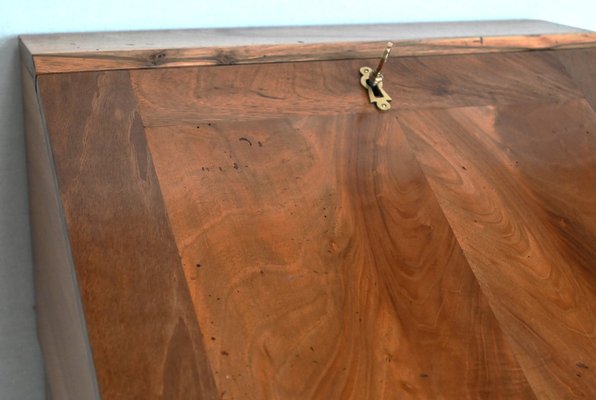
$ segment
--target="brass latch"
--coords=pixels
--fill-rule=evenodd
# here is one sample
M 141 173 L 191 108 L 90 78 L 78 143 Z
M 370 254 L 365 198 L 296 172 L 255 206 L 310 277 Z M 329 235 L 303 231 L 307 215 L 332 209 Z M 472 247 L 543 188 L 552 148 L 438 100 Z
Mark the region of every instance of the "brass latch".
M 360 80 L 361 84 L 368 92 L 370 103 L 375 103 L 378 109 L 382 111 L 390 110 L 391 106 L 389 102 L 393 99 L 383 90 L 383 77 L 381 70 L 388 59 L 393 43 L 388 41 L 386 48 L 376 69 L 374 70 L 367 66 L 360 68 L 361 78 Z

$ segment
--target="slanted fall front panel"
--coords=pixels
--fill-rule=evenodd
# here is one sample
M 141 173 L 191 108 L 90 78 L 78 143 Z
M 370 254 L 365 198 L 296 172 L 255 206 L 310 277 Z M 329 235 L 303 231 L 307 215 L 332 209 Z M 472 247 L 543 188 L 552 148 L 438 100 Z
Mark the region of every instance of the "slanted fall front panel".
M 440 208 L 392 114 L 347 114 L 270 120 L 208 123 L 197 126 L 148 128 L 149 142 L 168 212 L 218 388 L 233 398 L 327 399 L 332 398 L 478 398 L 488 394 L 504 398 L 516 395 L 532 398 L 532 392 Z
M 393 99 L 391 112 L 378 112 L 358 82 L 360 66 L 375 64 L 375 59 L 356 59 L 370 54 L 371 42 L 360 52 L 318 43 L 325 57 L 299 54 L 300 45 L 259 48 L 276 53 L 276 63 L 254 57 L 256 47 L 229 49 L 243 65 L 203 66 L 228 59 L 213 49 L 136 50 L 124 58 L 122 49 L 95 54 L 41 53 L 27 66 L 34 69 L 36 59 L 43 73 L 28 82 L 29 116 L 36 98 L 41 110 L 30 136 L 30 158 L 47 148 L 48 154 L 31 163 L 32 182 L 44 182 L 44 196 L 59 199 L 51 218 L 41 219 L 45 208 L 40 196 L 32 196 L 36 246 L 38 277 L 51 276 L 56 264 L 72 258 L 72 265 L 59 265 L 60 279 L 39 281 L 44 304 L 41 329 L 51 391 L 62 398 L 97 391 L 106 399 L 367 399 L 590 398 L 596 396 L 595 355 L 596 177 L 593 48 L 520 52 L 525 37 L 454 39 L 402 45 L 402 54 L 434 52 L 434 56 L 395 57 L 386 65 L 384 87 Z M 590 47 L 591 34 L 530 36 L 527 43 Z M 39 244 L 46 231 L 67 233 L 62 245 Z M 69 385 L 65 378 L 78 364 L 86 378 L 80 385 Z M 77 332 L 76 351 L 66 353 L 64 332 Z M 70 272 L 73 285 L 58 301 L 53 301 Z M 92 356 L 93 369 L 75 357 L 86 352 Z M 150 58 L 163 53 L 163 63 L 145 64 Z M 63 319 L 59 304 L 70 304 Z M 83 315 L 72 313 L 80 300 Z M 470 51 L 496 54 L 456 54 Z

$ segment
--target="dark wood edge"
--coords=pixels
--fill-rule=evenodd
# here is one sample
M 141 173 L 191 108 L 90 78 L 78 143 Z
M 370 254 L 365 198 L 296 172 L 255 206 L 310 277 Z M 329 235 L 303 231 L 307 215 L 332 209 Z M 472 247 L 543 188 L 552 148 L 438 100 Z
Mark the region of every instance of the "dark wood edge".
M 573 52 L 565 51 L 561 51 L 553 53 L 554 57 L 559 61 L 567 73 L 576 84 L 578 88 L 584 95 L 586 101 L 591 105 L 592 109 L 596 112 L 596 76 L 593 61 L 596 55 L 596 48 L 590 49 L 582 49 Z
M 31 224 L 31 234 L 36 298 L 37 332 L 44 359 L 46 382 L 46 397 L 51 398 L 100 398 L 99 391 L 80 293 L 68 237 L 62 204 L 58 196 L 58 183 L 40 98 L 36 80 L 27 74 L 28 70 L 24 64 L 21 71 L 23 89 L 28 168 L 29 203 Z
M 146 144 L 145 133 L 127 70 L 109 74 L 100 72 L 80 74 L 38 76 L 39 92 L 47 119 L 45 123 L 58 179 L 58 192 L 60 197 L 77 278 L 82 290 L 80 300 L 84 311 L 100 394 L 105 398 L 136 396 L 144 392 L 150 398 L 172 398 L 172 393 L 183 387 L 180 378 L 191 382 L 199 398 L 215 398 L 216 391 L 210 363 L 205 354 L 203 338 L 196 316 L 176 245 L 149 150 Z M 91 158 L 79 164 L 83 156 L 78 145 L 83 143 L 87 152 L 106 151 L 111 157 Z M 100 200 L 103 189 L 101 183 L 107 180 L 118 186 L 118 190 L 108 199 Z M 103 135 L 108 126 L 113 137 L 108 146 Z M 163 376 L 162 381 L 148 381 L 141 371 L 152 376 Z M 190 373 L 182 373 L 176 369 L 181 365 L 189 366 Z M 114 273 L 122 273 L 123 279 L 114 279 Z M 119 112 L 128 117 L 111 118 Z M 80 102 L 90 107 L 76 108 Z M 138 168 L 128 168 L 134 162 Z M 67 123 L 64 112 L 69 113 Z
M 36 75 L 35 68 L 33 60 L 33 56 L 21 37 L 19 37 L 18 40 L 19 51 L 21 63 L 26 69 L 30 76 L 33 77 Z M 23 74 L 22 79 L 25 79 L 25 76 Z
M 234 29 L 106 33 L 22 36 L 20 42 L 24 61 L 33 75 L 40 74 L 112 70 L 265 63 L 375 58 L 380 56 L 387 41 L 394 41 L 393 57 L 408 56 L 482 53 L 525 51 L 596 46 L 596 33 L 539 21 L 498 21 L 481 25 L 477 23 L 427 24 L 400 24 L 345 26 Z M 419 30 L 413 33 L 406 29 Z

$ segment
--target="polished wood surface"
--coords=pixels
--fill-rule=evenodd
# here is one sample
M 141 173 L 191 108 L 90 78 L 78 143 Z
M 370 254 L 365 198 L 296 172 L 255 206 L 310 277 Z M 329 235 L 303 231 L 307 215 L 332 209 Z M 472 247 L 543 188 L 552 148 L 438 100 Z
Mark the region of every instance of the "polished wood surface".
M 204 67 L 130 71 L 133 88 L 137 97 L 144 124 L 148 126 L 162 126 L 234 119 L 241 115 L 243 119 L 258 119 L 302 115 L 324 115 L 330 113 L 370 113 L 378 116 L 378 111 L 368 103 L 366 91 L 356 84 L 362 65 L 375 65 L 378 59 L 365 60 L 214 67 Z M 566 73 L 565 68 L 549 53 L 537 52 L 436 57 L 414 57 L 391 59 L 384 69 L 384 87 L 391 96 L 397 96 L 399 100 L 392 103 L 392 109 L 449 108 L 479 105 L 557 102 L 584 97 L 584 93 Z
M 596 58 L 596 49 L 591 48 L 587 49 L 579 49 L 576 51 L 558 51 L 552 53 L 565 68 L 570 77 L 574 80 L 577 85 L 583 92 L 586 99 L 591 105 L 593 110 L 596 110 L 596 74 L 593 60 Z
M 205 327 L 206 346 L 219 390 L 228 398 L 337 399 L 452 398 L 533 398 L 533 394 L 421 171 L 391 115 L 357 114 L 337 116 L 224 123 L 201 126 L 165 127 L 148 130 L 149 144 L 200 325 Z
M 180 264 L 180 260 L 163 205 L 152 162 L 146 147 L 144 131 L 130 88 L 127 71 L 106 74 L 96 73 L 41 76 L 39 82 L 58 179 L 59 192 L 62 202 L 90 340 L 102 399 L 154 398 L 215 398 L 213 379 Z
M 542 104 L 409 112 L 398 113 L 401 128 L 410 141 L 462 249 L 487 295 L 504 331 L 509 335 L 519 361 L 538 396 L 546 398 L 591 398 L 596 392 L 596 377 L 591 367 L 596 364 L 595 317 L 596 293 L 596 115 L 584 100 L 558 104 Z
M 28 193 L 33 254 L 37 333 L 45 364 L 45 374 L 54 399 L 99 399 L 99 393 L 94 365 L 81 303 L 81 296 L 66 230 L 62 205 L 58 195 L 55 171 L 51 161 L 52 156 L 43 114 L 34 81 L 23 66 L 22 77 L 28 174 Z
M 170 68 L 131 69 L 120 71 L 37 74 L 41 111 L 30 105 L 31 181 L 47 193 L 31 198 L 37 251 L 62 261 L 60 279 L 70 276 L 70 318 L 47 312 L 46 327 L 45 353 L 55 355 L 47 362 L 54 398 L 78 398 L 72 388 L 87 384 L 59 381 L 75 363 L 64 366 L 60 356 L 83 357 L 87 334 L 101 398 L 308 399 L 463 399 L 496 398 L 583 399 L 596 397 L 595 321 L 596 291 L 596 116 L 593 109 L 595 52 L 583 41 L 568 43 L 578 49 L 520 52 L 513 47 L 501 53 L 392 58 L 385 70 L 385 88 L 393 98 L 392 110 L 383 114 L 370 105 L 358 81 L 358 68 L 376 59 L 357 59 L 368 50 L 343 60 Z M 45 243 L 44 200 L 50 199 L 51 233 L 58 235 Z M 80 333 L 74 352 L 61 345 L 68 328 Z M 27 102 L 35 104 L 34 79 L 25 84 Z M 52 288 L 51 276 L 39 276 L 40 294 Z M 45 294 L 47 311 L 64 303 Z M 68 326 L 80 318 L 85 326 Z M 74 309 L 79 294 L 82 309 Z
M 596 33 L 543 21 L 527 20 L 502 21 L 386 24 L 376 25 L 350 25 L 339 28 L 330 26 L 215 29 L 191 30 L 38 35 L 21 36 L 21 49 L 32 74 L 131 69 L 161 68 L 187 66 L 221 65 L 370 58 L 377 57 L 389 40 L 394 41 L 393 56 L 436 55 L 523 51 L 541 49 L 553 49 L 596 46 Z

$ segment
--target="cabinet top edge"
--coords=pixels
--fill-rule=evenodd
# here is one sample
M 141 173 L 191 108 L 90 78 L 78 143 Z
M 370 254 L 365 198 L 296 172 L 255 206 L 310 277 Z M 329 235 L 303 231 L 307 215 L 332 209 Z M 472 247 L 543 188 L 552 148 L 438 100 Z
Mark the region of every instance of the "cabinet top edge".
M 50 34 L 20 36 L 19 41 L 23 61 L 32 75 L 103 70 L 174 67 L 187 66 L 326 60 L 375 57 L 382 52 L 383 42 L 394 41 L 393 56 L 431 55 L 533 50 L 567 47 L 588 47 L 596 45 L 596 33 L 590 31 L 538 20 L 502 20 L 490 21 L 345 25 L 200 29 Z

